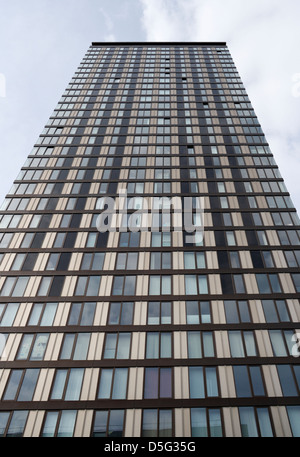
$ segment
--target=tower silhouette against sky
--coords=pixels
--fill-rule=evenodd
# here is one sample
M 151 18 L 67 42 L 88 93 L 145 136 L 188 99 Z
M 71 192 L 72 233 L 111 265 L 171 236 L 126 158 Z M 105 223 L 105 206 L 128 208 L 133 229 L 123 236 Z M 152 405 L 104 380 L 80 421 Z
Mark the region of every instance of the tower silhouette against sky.
M 5 436 L 110 436 L 114 437 L 279 436 L 300 436 L 300 371 L 298 346 L 300 274 L 300 222 L 256 115 L 225 43 L 137 43 L 92 43 L 46 125 L 1 207 L 0 218 L 0 351 L 0 435 Z

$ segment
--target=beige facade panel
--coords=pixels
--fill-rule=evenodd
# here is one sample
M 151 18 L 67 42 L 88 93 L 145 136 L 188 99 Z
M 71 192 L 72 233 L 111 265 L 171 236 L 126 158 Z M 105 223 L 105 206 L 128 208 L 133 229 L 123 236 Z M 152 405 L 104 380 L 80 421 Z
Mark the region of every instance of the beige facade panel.
M 266 323 L 262 305 L 260 300 L 249 300 L 249 303 L 250 311 L 253 323 Z
M 74 437 L 90 437 L 90 432 L 91 432 L 94 413 L 93 410 L 79 410 L 77 413 L 77 417 L 74 432 Z
M 130 358 L 134 360 L 140 360 L 145 358 L 146 338 L 146 333 L 144 332 L 133 332 L 132 334 L 131 349 L 131 353 Z
M 174 332 L 173 335 L 174 358 L 175 359 L 185 359 L 188 357 L 187 338 L 187 333 L 184 331 L 180 331 L 178 332 Z
M 300 303 L 298 299 L 288 299 L 286 301 L 291 317 L 292 322 L 299 322 L 300 318 Z
M 231 366 L 220 366 L 219 365 L 218 370 L 220 381 L 221 398 L 232 398 L 236 397 L 235 386 L 234 378 L 233 374 L 233 370 Z
M 1 357 L 1 361 L 12 361 L 15 359 L 16 355 L 20 342 L 22 338 L 22 334 L 10 333 L 12 334 L 9 334 L 6 342 L 4 350 Z
M 174 325 L 181 324 L 186 324 L 186 306 L 184 301 L 174 301 L 173 304 L 173 321 Z
M 105 326 L 107 323 L 108 316 L 109 302 L 99 302 L 96 304 L 96 308 L 94 320 L 94 325 L 97 326 Z
M 226 319 L 224 305 L 223 301 L 219 300 L 220 301 L 211 301 L 212 319 L 213 323 L 216 324 L 224 324 L 226 323 Z
M 268 397 L 281 397 L 283 396 L 277 371 L 277 370 L 275 365 L 269 365 L 267 366 L 262 366 L 263 375 L 265 380 L 266 389 Z
M 261 357 L 273 357 L 273 352 L 271 343 L 268 332 L 267 330 L 255 330 L 255 335 L 257 343 L 260 358 Z
M 47 368 L 41 368 L 36 387 L 33 398 L 33 401 L 46 401 L 49 399 L 50 391 L 53 380 L 55 373 L 55 369 L 53 368 L 45 369 Z
M 71 303 L 69 302 L 60 302 L 58 304 L 55 316 L 53 323 L 53 326 L 63 326 L 67 324 L 67 321 L 69 313 L 71 307 Z
M 174 398 L 179 399 L 188 399 L 189 397 L 189 382 L 188 367 L 174 367 Z
M 140 437 L 141 432 L 142 418 L 142 410 L 140 409 L 129 409 L 126 411 L 126 415 L 125 428 L 124 435 L 127 437 Z
M 45 411 L 29 411 L 29 412 L 26 424 L 24 431 L 23 437 L 39 437 L 44 419 Z
M 222 294 L 222 290 L 220 276 L 217 274 L 213 275 L 208 275 L 209 285 L 210 294 L 215 295 L 217 295 Z
M 133 324 L 136 325 L 146 325 L 147 321 L 147 302 L 135 302 L 134 313 Z
M 48 342 L 47 347 L 45 352 L 44 359 L 46 361 L 54 360 L 58 360 L 61 346 L 63 340 L 63 336 L 65 336 L 61 333 L 51 333 Z
M 255 276 L 254 274 L 244 274 L 244 277 L 246 289 L 248 294 L 258 294 L 259 292 Z
M 279 273 L 278 275 L 280 280 L 283 291 L 286 294 L 292 294 L 296 293 L 295 287 L 292 280 L 291 275 L 290 273 Z
M 214 333 L 215 338 L 216 352 L 218 358 L 229 358 L 231 357 L 230 344 L 229 346 L 228 332 L 226 331 L 218 331 Z
M 278 437 L 292 437 L 292 434 L 286 409 L 284 406 L 271 406 L 270 408 L 272 416 L 274 426 L 275 430 L 275 436 Z
M 190 409 L 188 408 L 175 408 L 175 436 L 184 438 L 185 437 L 190 437 L 191 435 L 191 428 Z
M 232 407 L 227 407 L 223 408 L 223 414 L 225 430 L 225 436 L 228 437 L 240 437 L 242 436 L 241 431 L 239 415 L 238 408 L 236 407 L 230 408 Z
M 22 327 L 26 325 L 31 312 L 32 306 L 34 304 L 30 303 L 21 303 L 14 322 L 14 326 L 17 326 Z
M 127 399 L 130 400 L 140 400 L 143 398 L 143 394 L 144 372 L 144 368 L 142 367 L 131 367 L 129 370 L 129 377 L 128 386 Z
M 81 401 L 95 400 L 97 395 L 97 389 L 100 369 L 98 368 L 87 368 L 84 370 L 84 374 L 82 386 L 80 398 Z

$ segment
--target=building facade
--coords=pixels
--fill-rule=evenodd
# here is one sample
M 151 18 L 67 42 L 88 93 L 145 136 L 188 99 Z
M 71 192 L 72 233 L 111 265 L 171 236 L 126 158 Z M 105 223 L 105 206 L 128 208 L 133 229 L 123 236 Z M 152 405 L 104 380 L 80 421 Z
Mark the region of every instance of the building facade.
M 185 437 L 300 436 L 300 373 L 298 345 L 300 276 L 300 222 L 256 115 L 225 43 L 92 43 L 1 207 L 0 218 L 0 349 L 0 436 L 64 436 Z

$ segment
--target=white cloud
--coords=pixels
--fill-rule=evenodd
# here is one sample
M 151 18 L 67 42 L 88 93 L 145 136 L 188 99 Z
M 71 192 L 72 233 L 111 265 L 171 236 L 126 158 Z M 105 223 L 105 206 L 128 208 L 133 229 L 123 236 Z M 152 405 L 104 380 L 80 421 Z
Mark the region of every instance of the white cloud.
M 226 41 L 270 145 L 296 207 L 300 210 L 299 182 L 298 173 L 300 166 L 300 139 L 299 120 L 300 98 L 293 96 L 296 92 L 293 76 L 300 73 L 300 63 L 297 59 L 300 36 L 299 20 L 300 12 L 300 2 L 289 0 L 282 2 L 278 0 L 254 0 L 247 2 L 235 0 L 140 0 L 143 7 L 142 24 L 146 34 L 147 41 Z

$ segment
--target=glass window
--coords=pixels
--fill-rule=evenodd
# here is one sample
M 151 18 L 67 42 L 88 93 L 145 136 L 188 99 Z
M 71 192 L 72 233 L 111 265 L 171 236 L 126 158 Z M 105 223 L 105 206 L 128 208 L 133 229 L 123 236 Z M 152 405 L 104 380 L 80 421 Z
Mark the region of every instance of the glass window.
M 95 411 L 95 416 L 94 421 L 93 428 L 91 436 L 94 437 L 123 437 L 124 420 L 125 410 L 110 410 L 112 411 L 105 410 Z
M 12 415 L 8 430 L 6 434 L 6 437 L 22 437 L 24 432 L 25 427 L 28 415 L 28 411 L 14 411 Z
M 69 315 L 68 321 L 68 325 L 75 325 L 86 326 L 93 325 L 96 307 L 96 303 L 94 302 L 85 302 L 83 303 L 72 303 Z
M 214 351 L 213 336 L 212 332 L 193 332 L 187 332 L 188 346 L 188 358 L 214 357 Z
M 287 365 L 277 365 L 277 369 L 279 377 L 283 395 L 286 397 L 290 397 L 297 396 L 298 398 L 298 391 L 296 386 L 293 372 L 291 366 Z
M 191 425 L 192 437 L 219 437 L 223 436 L 222 429 L 221 417 L 221 413 L 219 409 L 192 408 L 191 409 Z
M 269 412 L 267 408 L 257 408 L 256 410 L 252 407 L 240 407 L 239 410 L 240 421 L 241 425 L 242 437 L 256 437 L 260 436 L 265 437 L 272 437 L 273 435 Z
M 162 276 L 156 275 L 158 276 L 152 276 L 151 274 L 149 282 L 149 295 L 167 295 L 171 294 L 171 276 Z
M 128 368 L 124 368 L 106 369 L 106 368 L 101 370 L 100 380 L 98 394 L 98 399 L 110 399 L 108 398 L 117 399 L 125 399 L 127 394 L 127 388 Z
M 194 324 L 205 323 L 209 323 L 211 322 L 211 318 L 210 303 L 205 301 L 198 302 L 196 301 L 187 301 L 186 306 L 187 324 Z
M 103 356 L 104 359 L 128 359 L 130 355 L 131 333 L 107 333 Z
M 293 437 L 300 437 L 300 406 L 287 406 L 286 408 L 288 415 L 292 431 Z
M 170 324 L 171 322 L 171 302 L 149 302 L 148 305 L 148 325 Z
M 213 397 L 218 396 L 218 388 L 217 379 L 216 368 L 212 367 L 205 367 L 207 368 L 199 367 L 189 367 L 189 378 L 190 394 L 190 398 L 198 398 Z
M 145 368 L 144 394 L 144 399 L 165 398 L 172 398 L 172 368 Z
M 10 303 L 5 306 L 4 307 L 2 311 L 0 307 L 0 325 L 1 327 L 8 326 L 12 326 L 19 308 L 19 303 Z
M 146 358 L 149 359 L 168 358 L 172 357 L 172 332 L 147 332 L 146 343 Z
M 108 319 L 108 325 L 131 325 L 133 321 L 133 315 L 134 303 L 132 302 L 112 302 L 110 305 Z
M 171 437 L 173 428 L 172 423 L 172 410 L 167 410 L 163 409 L 159 410 L 155 409 L 146 409 L 143 411 L 142 432 L 142 437 Z

